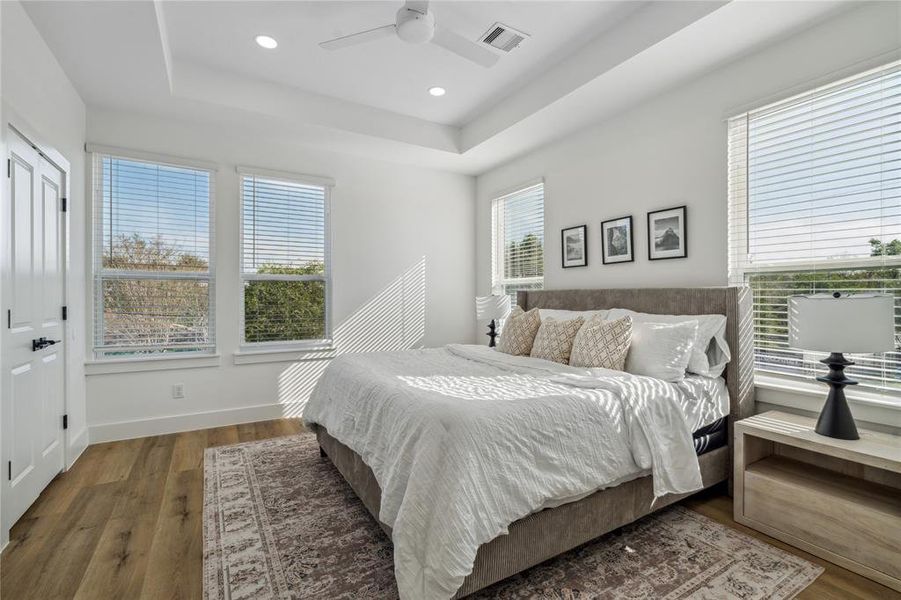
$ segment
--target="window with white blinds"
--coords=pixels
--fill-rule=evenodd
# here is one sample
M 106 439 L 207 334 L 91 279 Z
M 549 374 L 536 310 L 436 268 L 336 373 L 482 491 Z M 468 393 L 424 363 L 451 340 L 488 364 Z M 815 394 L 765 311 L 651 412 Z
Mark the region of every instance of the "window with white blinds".
M 93 155 L 94 229 L 94 353 L 97 358 L 137 357 L 147 355 L 183 352 L 211 352 L 215 349 L 214 324 L 213 230 L 211 216 L 214 188 L 212 173 L 207 170 L 97 153 Z
M 824 367 L 817 361 L 826 355 L 801 351 L 788 347 L 787 299 L 790 295 L 827 292 L 885 292 L 896 297 L 895 331 L 901 340 L 901 63 L 894 63 L 733 118 L 729 122 L 729 227 L 730 281 L 752 286 L 754 299 L 755 364 L 757 371 L 807 378 L 822 374 Z M 848 369 L 848 375 L 873 391 L 901 398 L 901 351 L 853 356 L 857 365 Z
M 327 342 L 329 337 L 329 281 L 328 186 L 296 180 L 273 178 L 246 172 L 241 175 L 242 218 L 241 273 L 243 286 L 242 343 L 249 345 L 313 345 Z
M 511 295 L 514 303 L 518 290 L 535 290 L 543 288 L 544 245 L 544 183 L 537 183 L 492 200 L 492 293 Z

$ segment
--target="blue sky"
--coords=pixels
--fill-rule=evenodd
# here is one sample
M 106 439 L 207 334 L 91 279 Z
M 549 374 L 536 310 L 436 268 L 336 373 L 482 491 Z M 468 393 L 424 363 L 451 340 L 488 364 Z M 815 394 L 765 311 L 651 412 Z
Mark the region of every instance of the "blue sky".
M 210 174 L 204 171 L 104 156 L 102 164 L 103 190 L 102 236 L 105 253 L 109 253 L 111 241 L 136 234 L 148 240 L 159 238 L 167 244 L 176 246 L 180 252 L 209 260 L 210 213 L 209 208 Z M 242 183 L 245 200 L 243 211 L 245 234 L 245 272 L 253 272 L 263 264 L 298 265 L 324 260 L 325 201 L 323 188 L 243 176 Z

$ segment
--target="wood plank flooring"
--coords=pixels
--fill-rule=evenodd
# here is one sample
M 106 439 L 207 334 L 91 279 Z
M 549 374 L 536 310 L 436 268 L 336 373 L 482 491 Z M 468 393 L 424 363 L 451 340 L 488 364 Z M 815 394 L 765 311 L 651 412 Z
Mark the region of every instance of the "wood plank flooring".
M 52 599 L 107 600 L 157 599 L 174 600 L 200 599 L 202 594 L 202 550 L 203 450 L 208 447 L 298 433 L 303 429 L 298 419 L 284 419 L 89 446 L 71 470 L 58 476 L 13 528 L 10 543 L 0 556 L 0 597 L 4 600 Z M 691 498 L 684 503 L 697 512 L 824 566 L 827 571 L 798 597 L 805 600 L 901 599 L 901 595 L 867 579 L 736 524 L 732 519 L 732 500 L 717 488 Z

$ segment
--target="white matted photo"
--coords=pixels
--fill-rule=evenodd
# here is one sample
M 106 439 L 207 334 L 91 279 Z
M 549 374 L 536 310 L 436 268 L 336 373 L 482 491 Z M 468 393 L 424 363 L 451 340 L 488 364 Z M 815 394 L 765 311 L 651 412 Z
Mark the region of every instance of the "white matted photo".
M 677 258 L 683 258 L 687 256 L 687 237 L 686 206 L 672 208 L 648 213 L 648 260 L 653 260 Z
M 587 266 L 587 249 L 586 245 L 587 231 L 587 226 L 583 225 L 562 230 L 561 235 L 562 251 L 562 268 L 578 267 Z
M 633 223 L 631 216 L 601 222 L 601 231 L 602 263 L 607 264 L 630 262 L 634 261 Z

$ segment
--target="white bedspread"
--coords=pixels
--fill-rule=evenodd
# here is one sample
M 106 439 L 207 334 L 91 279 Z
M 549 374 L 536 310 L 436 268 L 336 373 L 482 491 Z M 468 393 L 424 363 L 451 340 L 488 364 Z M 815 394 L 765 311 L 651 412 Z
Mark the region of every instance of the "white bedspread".
M 471 571 L 478 546 L 506 532 L 509 524 L 541 508 L 632 479 L 651 469 L 656 494 L 689 492 L 701 488 L 700 470 L 690 437 L 698 417 L 685 407 L 703 404 L 697 396 L 712 390 L 711 386 L 668 383 L 616 371 L 580 369 L 532 358 L 508 356 L 480 346 L 453 345 L 438 349 L 342 356 L 331 363 L 319 381 L 304 412 L 304 421 L 324 426 L 331 435 L 359 454 L 372 470 L 382 490 L 380 519 L 392 528 L 397 585 L 402 600 L 450 599 Z

